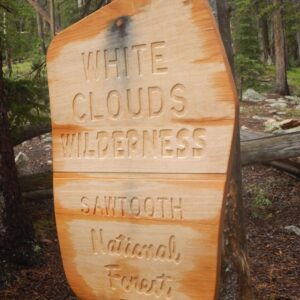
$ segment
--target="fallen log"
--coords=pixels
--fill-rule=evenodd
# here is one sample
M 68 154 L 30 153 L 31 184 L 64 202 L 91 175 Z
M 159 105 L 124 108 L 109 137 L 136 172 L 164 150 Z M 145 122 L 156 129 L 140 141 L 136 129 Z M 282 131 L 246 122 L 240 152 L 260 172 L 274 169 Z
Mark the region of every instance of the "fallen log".
M 241 144 L 242 162 L 243 166 L 255 163 L 266 163 L 277 168 L 298 176 L 300 176 L 300 165 L 294 162 L 286 160 L 289 158 L 300 156 L 300 132 L 276 136 L 268 135 L 262 133 L 248 132 L 242 131 L 241 134 L 242 140 Z M 24 185 L 27 186 L 34 178 L 39 177 L 44 184 L 41 190 L 30 190 L 23 193 L 23 197 L 27 200 L 36 200 L 53 197 L 52 192 L 52 173 L 46 173 L 44 174 L 33 175 L 21 178 L 21 184 L 24 180 Z M 46 124 L 38 129 L 28 129 L 27 137 L 35 137 L 34 132 L 38 132 L 40 131 L 44 133 L 49 132 L 48 127 L 51 124 Z M 34 183 L 39 189 L 41 186 Z M 19 142 L 23 139 L 19 138 Z
M 241 162 L 243 166 L 256 163 L 267 163 L 275 167 L 296 175 L 300 175 L 300 167 L 291 162 L 287 161 L 288 158 L 300 157 L 300 132 L 285 134 L 276 136 L 268 134 L 249 131 L 241 130 Z M 20 144 L 35 137 L 51 132 L 51 126 L 50 122 L 38 125 L 30 125 L 19 131 L 18 134 L 13 137 L 13 141 L 15 146 Z
M 300 164 L 298 164 L 294 162 L 289 160 L 290 156 L 285 159 L 280 161 L 269 161 L 265 162 L 265 163 L 283 171 L 288 172 L 289 174 L 296 175 L 298 178 L 300 175 Z M 251 131 L 247 131 L 243 130 L 241 132 L 241 136 L 242 142 L 253 140 L 260 138 L 263 138 L 272 137 L 272 135 L 263 133 L 259 133 Z
M 261 137 L 256 139 L 246 140 L 242 141 L 241 145 L 242 159 L 242 165 L 246 165 L 256 163 L 265 163 L 265 162 L 281 160 L 289 158 L 300 157 L 300 132 L 294 132 L 296 133 L 285 134 L 274 136 Z
M 26 141 L 44 134 L 51 132 L 51 126 L 50 122 L 45 122 L 45 123 L 37 125 L 31 125 L 24 127 L 26 128 L 21 129 L 12 137 L 14 145 L 15 146 L 16 146 Z
M 298 177 L 300 177 L 300 164 L 289 160 L 284 160 L 280 161 L 273 161 L 269 163 L 272 166 L 276 168 L 284 171 L 290 174 L 294 175 Z
M 53 197 L 53 190 L 51 189 L 47 189 L 45 190 L 39 190 L 35 191 L 27 192 L 22 193 L 22 197 L 24 201 L 38 201 L 42 199 L 52 199 Z

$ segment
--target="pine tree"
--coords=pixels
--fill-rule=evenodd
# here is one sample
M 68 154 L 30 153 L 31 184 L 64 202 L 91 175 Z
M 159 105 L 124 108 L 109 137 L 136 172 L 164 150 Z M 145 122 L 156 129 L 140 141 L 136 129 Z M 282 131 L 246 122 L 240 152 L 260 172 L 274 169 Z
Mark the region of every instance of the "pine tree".
M 286 46 L 284 32 L 283 21 L 282 10 L 283 8 L 281 0 L 273 0 L 274 9 L 273 14 L 273 21 L 274 41 L 275 49 L 276 71 L 276 90 L 279 94 L 284 95 L 289 95 L 289 89 L 287 79 L 287 67 L 286 50 Z
M 237 76 L 240 78 L 240 88 L 243 89 L 250 87 L 254 87 L 259 79 L 263 71 L 263 68 L 261 60 L 261 51 L 258 36 L 258 21 L 256 17 L 255 8 L 251 0 L 231 0 L 231 4 L 233 11 L 232 25 L 233 27 L 233 38 L 235 54 L 235 63 Z
M 9 123 L 6 106 L 4 87 L 2 49 L 1 38 L 0 40 L 0 167 L 0 182 L 1 180 L 0 189 L 0 244 L 1 254 L 5 254 L 12 262 L 19 263 L 27 263 L 30 259 L 32 254 L 33 246 L 32 244 L 34 239 L 33 228 L 26 215 L 22 201 L 20 188 L 17 175 L 17 171 L 15 163 L 12 140 L 10 136 Z

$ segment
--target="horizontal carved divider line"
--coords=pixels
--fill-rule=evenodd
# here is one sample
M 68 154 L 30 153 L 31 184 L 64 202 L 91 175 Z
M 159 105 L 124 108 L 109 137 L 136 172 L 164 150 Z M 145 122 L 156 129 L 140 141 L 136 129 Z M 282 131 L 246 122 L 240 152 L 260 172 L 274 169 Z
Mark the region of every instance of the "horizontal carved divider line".
M 100 178 L 103 180 L 118 179 L 136 179 L 145 180 L 144 175 L 147 174 L 147 180 L 156 179 L 154 180 L 161 179 L 165 181 L 183 180 L 190 181 L 199 181 L 203 180 L 208 181 L 223 181 L 226 177 L 226 173 L 177 173 L 177 174 L 165 172 L 158 173 L 152 172 L 64 172 L 58 171 L 60 172 L 54 172 L 54 179 L 76 179 L 80 180 L 85 179 Z M 186 174 L 189 176 L 185 178 Z M 161 175 L 163 177 L 157 177 Z

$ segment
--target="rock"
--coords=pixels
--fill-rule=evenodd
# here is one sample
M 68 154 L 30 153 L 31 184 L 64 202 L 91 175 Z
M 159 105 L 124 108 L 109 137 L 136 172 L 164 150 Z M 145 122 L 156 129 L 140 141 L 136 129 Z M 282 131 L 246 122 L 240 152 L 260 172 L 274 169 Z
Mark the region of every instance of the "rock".
M 268 121 L 273 119 L 268 117 L 263 117 L 255 115 L 255 116 L 252 117 L 252 119 L 257 120 L 264 121 Z
M 284 227 L 285 230 L 290 233 L 293 233 L 300 237 L 300 228 L 296 226 L 292 225 L 290 226 L 288 226 Z
M 278 101 L 275 99 L 266 99 L 265 102 L 270 103 L 275 103 Z
M 241 128 L 241 130 L 248 130 L 249 128 L 248 127 L 243 125 Z
M 278 110 L 282 110 L 287 108 L 287 104 L 286 103 L 278 102 L 277 102 L 272 104 L 271 103 L 270 107 Z
M 285 96 L 286 99 L 291 100 L 295 100 L 293 99 L 298 97 L 290 96 Z
M 300 98 L 296 96 L 285 96 L 285 99 L 287 99 L 295 104 L 300 104 Z
M 286 100 L 283 98 L 279 98 L 277 101 L 277 102 L 282 103 L 286 103 Z
M 292 133 L 299 132 L 300 130 L 300 126 L 298 127 L 292 128 L 284 130 L 284 133 Z
M 265 130 L 263 130 L 267 133 L 271 133 L 275 131 L 282 130 L 280 126 L 280 122 L 279 122 L 274 119 L 271 119 L 267 121 L 264 124 Z
M 283 133 L 281 132 L 287 133 L 291 133 L 300 131 L 300 120 L 288 119 L 278 122 L 274 119 L 271 119 L 264 123 L 265 128 L 265 132 L 272 133 Z
M 242 100 L 245 101 L 257 103 L 258 102 L 264 101 L 266 98 L 264 96 L 257 92 L 253 89 L 248 89 L 243 93 Z
M 288 112 L 280 111 L 282 112 L 277 112 L 277 115 L 286 115 L 287 113 Z
M 52 149 L 52 146 L 48 144 L 47 144 L 44 146 L 44 150 L 49 151 Z
M 272 110 L 268 111 L 268 113 L 273 114 L 277 113 L 277 110 Z
M 42 141 L 45 145 L 46 144 L 52 143 L 52 136 L 49 134 L 50 135 L 46 134 L 48 135 L 43 135 L 42 137 Z
M 52 160 L 48 160 L 47 163 L 48 165 L 52 165 Z
M 299 105 L 295 107 L 295 110 L 300 112 L 300 105 Z
M 282 121 L 283 120 L 280 116 L 274 115 L 273 118 L 277 121 Z
M 28 174 L 30 171 L 28 161 L 29 163 L 29 158 L 25 153 L 21 152 L 20 152 L 16 155 L 15 160 L 16 164 L 19 174 L 22 175 Z

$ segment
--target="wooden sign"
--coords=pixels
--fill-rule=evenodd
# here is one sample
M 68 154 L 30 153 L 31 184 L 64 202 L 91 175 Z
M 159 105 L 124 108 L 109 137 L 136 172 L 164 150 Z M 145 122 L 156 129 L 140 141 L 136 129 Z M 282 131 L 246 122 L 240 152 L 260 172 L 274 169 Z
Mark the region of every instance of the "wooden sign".
M 64 267 L 69 283 L 80 299 L 132 300 L 141 299 L 199 300 L 214 299 L 217 290 L 220 238 L 222 227 L 222 209 L 228 176 L 235 123 L 236 101 L 235 89 L 221 40 L 208 4 L 206 0 L 115 0 L 110 4 L 60 33 L 51 44 L 48 55 L 48 65 L 52 120 L 55 206 L 57 226 Z

